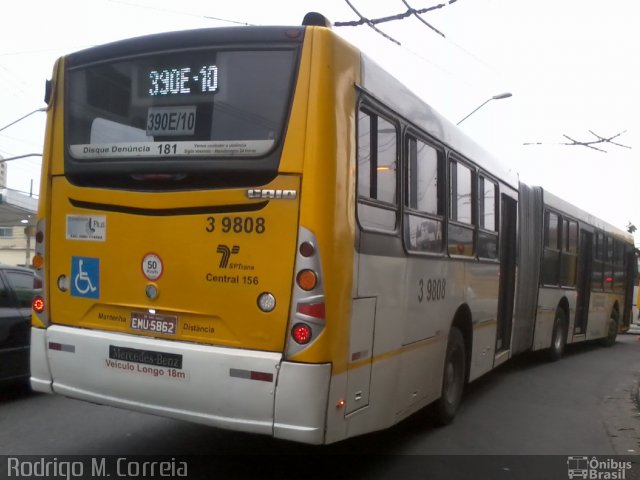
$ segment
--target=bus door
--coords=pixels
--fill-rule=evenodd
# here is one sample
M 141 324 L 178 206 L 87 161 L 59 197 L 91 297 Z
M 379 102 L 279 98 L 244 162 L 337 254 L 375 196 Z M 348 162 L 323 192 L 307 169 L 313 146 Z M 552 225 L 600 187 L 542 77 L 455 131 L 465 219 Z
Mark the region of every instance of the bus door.
M 637 265 L 637 259 L 635 249 L 629 248 L 625 254 L 625 295 L 624 310 L 622 322 L 623 331 L 629 328 L 632 322 L 633 310 L 632 306 L 636 301 L 638 295 L 634 296 L 634 291 L 638 276 Z
M 517 222 L 517 201 L 507 196 L 502 193 L 501 208 L 502 212 L 500 230 L 500 274 L 496 342 L 496 354 L 510 349 L 513 314 L 515 287 L 516 262 Z
M 574 335 L 582 335 L 586 333 L 590 300 L 593 250 L 593 233 L 587 231 L 581 230 L 577 288 L 577 293 L 576 316 L 574 326 Z

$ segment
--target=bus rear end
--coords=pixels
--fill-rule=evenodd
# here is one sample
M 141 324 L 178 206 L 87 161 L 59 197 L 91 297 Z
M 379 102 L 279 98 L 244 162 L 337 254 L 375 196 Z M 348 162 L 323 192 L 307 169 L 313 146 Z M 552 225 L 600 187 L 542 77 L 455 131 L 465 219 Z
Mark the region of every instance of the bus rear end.
M 32 332 L 32 385 L 35 390 L 237 430 L 267 434 L 313 443 L 322 443 L 331 364 L 303 364 L 285 362 L 286 344 L 297 315 L 291 299 L 300 297 L 296 277 L 311 264 L 301 243 L 314 244 L 313 234 L 299 227 L 302 157 L 293 150 L 304 143 L 307 90 L 298 80 L 305 55 L 304 28 L 221 29 L 174 33 L 124 41 L 61 58 L 54 71 L 43 166 L 37 252 L 45 282 L 43 296 L 37 300 Z M 286 407 L 291 402 L 306 406 L 303 416 Z M 303 343 L 307 331 L 296 331 Z

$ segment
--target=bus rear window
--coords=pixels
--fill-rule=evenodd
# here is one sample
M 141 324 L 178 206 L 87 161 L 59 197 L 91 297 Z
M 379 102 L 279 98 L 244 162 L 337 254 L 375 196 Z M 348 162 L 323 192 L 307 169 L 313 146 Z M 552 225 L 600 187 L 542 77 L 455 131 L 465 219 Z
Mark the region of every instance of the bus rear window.
M 139 56 L 69 68 L 66 92 L 66 122 L 65 139 L 68 159 L 77 169 L 84 165 L 130 161 L 139 165 L 161 159 L 165 166 L 174 163 L 188 164 L 190 160 L 225 159 L 229 160 L 254 159 L 270 154 L 281 139 L 292 93 L 297 49 L 246 50 L 199 49 Z

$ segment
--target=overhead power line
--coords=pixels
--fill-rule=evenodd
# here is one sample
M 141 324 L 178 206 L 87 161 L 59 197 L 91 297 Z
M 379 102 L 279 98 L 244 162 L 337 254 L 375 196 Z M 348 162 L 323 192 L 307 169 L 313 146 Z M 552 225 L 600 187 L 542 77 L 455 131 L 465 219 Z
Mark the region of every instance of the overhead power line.
M 609 144 L 615 145 L 622 148 L 631 149 L 631 147 L 612 141 L 626 132 L 626 130 L 610 137 L 604 137 L 597 134 L 591 130 L 589 132 L 598 139 L 596 140 L 582 141 L 576 140 L 565 134 L 561 135 L 571 142 L 551 143 L 555 145 L 578 146 L 582 146 L 604 153 L 609 153 L 605 150 L 594 146 L 594 145 Z M 545 142 L 528 142 L 522 144 L 526 146 L 537 145 L 545 145 Z
M 339 21 L 331 24 L 336 27 L 351 26 L 358 26 L 365 25 L 371 28 L 386 39 L 399 46 L 417 58 L 429 64 L 445 73 L 470 86 L 474 86 L 466 81 L 464 76 L 461 76 L 427 58 L 416 51 L 404 45 L 395 38 L 380 30 L 376 25 L 382 23 L 398 20 L 403 20 L 411 16 L 418 18 L 424 25 L 463 52 L 489 69 L 494 69 L 483 61 L 454 42 L 447 38 L 445 34 L 424 20 L 420 15 L 435 10 L 439 9 L 457 2 L 459 0 L 452 0 L 435 6 L 419 9 L 412 8 L 406 0 L 402 0 L 404 4 L 408 7 L 408 11 L 393 15 L 379 18 L 369 19 L 358 11 L 350 0 L 344 0 L 348 5 L 360 19 L 356 21 Z
M 437 10 L 457 2 L 459 0 L 450 0 L 447 2 L 431 7 L 424 8 L 416 10 L 417 9 L 411 8 L 406 2 L 402 2 L 408 7 L 407 11 L 399 13 L 394 15 L 371 19 L 364 17 L 358 13 L 348 0 L 344 0 L 360 18 L 360 20 L 335 22 L 334 26 L 338 27 L 347 26 L 375 25 L 392 21 L 402 20 L 413 15 L 420 15 L 435 10 Z
M 445 7 L 459 1 L 457 0 L 450 0 L 446 3 L 444 3 L 434 6 L 420 9 L 416 9 L 410 6 L 406 0 L 402 0 L 407 7 L 406 11 L 394 15 L 372 19 L 370 19 L 361 14 L 349 0 L 344 0 L 347 4 L 359 18 L 359 20 L 349 21 L 343 21 L 335 22 L 333 25 L 337 27 L 366 25 L 388 40 L 402 47 L 401 42 L 379 29 L 376 25 L 383 23 L 394 21 L 403 20 L 411 16 L 415 16 L 418 20 L 440 36 L 446 38 L 445 34 L 437 29 L 421 17 L 422 14 Z
M 392 21 L 403 20 L 411 16 L 413 16 L 435 33 L 456 48 L 489 70 L 493 71 L 494 67 L 454 41 L 450 39 L 447 35 L 425 20 L 422 16 L 425 13 L 440 9 L 457 2 L 459 0 L 453 0 L 430 7 L 418 9 L 413 8 L 407 0 L 401 0 L 407 8 L 407 11 L 392 15 L 378 18 L 370 19 L 361 14 L 355 8 L 349 1 L 345 0 L 348 5 L 358 16 L 360 20 L 350 21 L 343 21 L 333 22 L 332 25 L 336 27 L 353 26 L 359 26 L 364 25 L 368 26 L 390 41 L 405 48 L 398 40 L 383 32 L 375 26 L 379 24 Z M 446 71 L 446 69 L 436 65 L 441 70 Z M 423 59 L 422 55 L 416 55 Z M 433 62 L 426 60 L 432 64 Z
M 411 12 L 412 10 L 412 15 L 416 17 L 419 21 L 425 25 L 436 33 L 444 38 L 446 38 L 446 36 L 441 32 L 425 20 L 424 19 L 417 11 L 410 6 L 406 0 L 402 0 L 405 5 L 405 7 L 406 5 Z
M 402 45 L 399 41 L 387 34 L 382 31 L 375 26 L 374 20 L 370 20 L 361 15 L 359 11 L 355 8 L 349 0 L 344 0 L 348 5 L 360 19 L 359 21 L 355 22 L 350 26 L 354 26 L 366 24 L 367 25 L 379 34 L 388 40 L 400 46 Z M 333 25 L 338 26 L 348 26 L 343 24 L 345 22 L 338 22 Z M 377 19 L 377 23 L 381 23 L 380 19 Z

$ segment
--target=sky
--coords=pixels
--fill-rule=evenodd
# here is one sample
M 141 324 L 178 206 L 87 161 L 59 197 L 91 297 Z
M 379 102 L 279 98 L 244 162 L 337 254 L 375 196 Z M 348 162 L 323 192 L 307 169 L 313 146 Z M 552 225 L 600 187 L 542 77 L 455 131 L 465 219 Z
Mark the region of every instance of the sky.
M 640 179 L 640 122 L 640 2 L 629 0 L 458 0 L 451 4 L 446 0 L 443 7 L 421 16 L 445 38 L 413 17 L 377 25 L 384 32 L 401 43 L 400 47 L 367 26 L 333 28 L 337 33 L 358 47 L 409 87 L 454 124 L 495 94 L 512 93 L 510 98 L 490 101 L 459 125 L 466 134 L 520 174 L 521 181 L 542 187 L 623 230 L 630 221 L 640 228 L 640 210 L 635 203 L 636 181 Z M 232 2 L 189 0 L 28 0 L 3 4 L 0 29 L 0 128 L 43 106 L 45 80 L 49 78 L 56 58 L 67 53 L 116 40 L 158 32 L 245 24 L 266 25 L 298 25 L 307 11 L 319 11 L 335 23 L 359 19 L 345 0 L 236 0 Z M 38 112 L 0 132 L 0 155 L 6 158 L 42 152 L 45 114 Z M 37 156 L 8 162 L 8 187 L 25 192 L 38 192 L 41 160 Z M 408 8 L 402 0 L 348 0 L 364 17 L 377 18 L 405 12 Z M 606 152 L 572 144 L 564 135 L 582 143 L 598 140 L 590 131 L 606 139 L 620 133 L 613 141 L 630 148 L 604 143 L 592 145 Z M 439 0 L 404 0 L 415 9 L 438 6 Z

